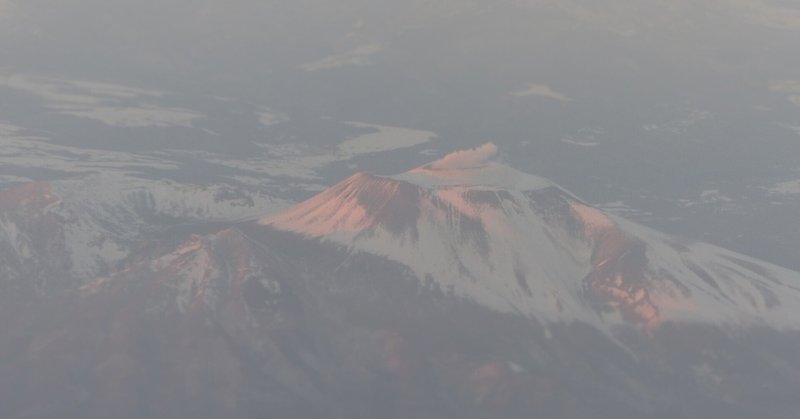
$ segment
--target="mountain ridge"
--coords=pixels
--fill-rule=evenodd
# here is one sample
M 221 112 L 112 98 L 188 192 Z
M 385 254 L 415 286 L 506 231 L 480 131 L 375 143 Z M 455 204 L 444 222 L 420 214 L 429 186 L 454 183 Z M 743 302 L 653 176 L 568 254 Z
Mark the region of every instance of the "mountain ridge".
M 432 278 L 444 288 L 502 311 L 521 312 L 529 316 L 550 321 L 581 320 L 605 329 L 633 323 L 652 331 L 666 321 L 685 321 L 739 324 L 764 322 L 799 330 L 800 292 L 791 282 L 800 280 L 800 274 L 713 246 L 681 240 L 609 214 L 591 206 L 549 180 L 524 173 L 494 161 L 498 149 L 490 143 L 477 148 L 450 154 L 439 160 L 395 176 L 381 177 L 358 172 L 323 192 L 280 213 L 259 219 L 259 224 L 343 245 L 352 250 L 376 254 L 405 264 L 420 278 Z

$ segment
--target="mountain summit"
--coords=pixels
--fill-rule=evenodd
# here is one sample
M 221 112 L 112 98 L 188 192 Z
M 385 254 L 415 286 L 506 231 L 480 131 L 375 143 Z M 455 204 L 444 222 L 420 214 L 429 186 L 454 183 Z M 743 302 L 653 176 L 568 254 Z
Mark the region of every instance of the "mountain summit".
M 497 162 L 496 157 L 498 149 L 492 142 L 473 149 L 454 152 L 449 154 L 438 160 L 393 177 L 394 179 L 408 182 L 423 187 L 431 188 L 453 186 L 492 187 L 500 189 L 523 190 L 536 190 L 556 185 L 551 182 L 542 178 L 522 172 Z
M 381 177 L 360 173 L 350 177 L 318 195 L 283 212 L 259 221 L 274 228 L 343 245 L 352 251 L 378 255 L 403 264 L 422 279 L 435 282 L 442 290 L 504 312 L 515 313 L 550 322 L 579 320 L 606 329 L 619 324 L 637 324 L 651 330 L 668 321 L 738 325 L 767 324 L 800 330 L 800 274 L 717 247 L 673 237 L 600 211 L 546 179 L 530 175 L 500 163 L 496 160 L 497 147 L 490 143 L 474 149 L 452 153 L 439 160 L 395 176 Z

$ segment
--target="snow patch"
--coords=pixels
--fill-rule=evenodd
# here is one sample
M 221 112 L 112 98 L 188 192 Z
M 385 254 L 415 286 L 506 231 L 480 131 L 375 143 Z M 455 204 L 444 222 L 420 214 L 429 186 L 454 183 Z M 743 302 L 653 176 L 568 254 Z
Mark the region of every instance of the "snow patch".
M 316 61 L 301 65 L 300 69 L 309 72 L 332 69 L 348 66 L 363 66 L 373 64 L 371 56 L 382 51 L 382 46 L 378 44 L 366 44 L 344 53 L 328 56 Z
M 269 109 L 263 109 L 258 112 L 259 121 L 263 126 L 268 127 L 288 122 L 290 120 L 289 116 L 284 113 L 275 112 Z
M 779 183 L 773 186 L 768 189 L 770 193 L 774 194 L 783 195 L 795 195 L 800 194 L 800 179 L 796 179 L 798 180 L 793 180 Z
M 363 123 L 355 122 L 347 122 L 348 125 L 359 128 L 365 128 L 374 131 L 348 140 L 339 144 L 337 151 L 346 157 L 367 154 L 376 153 L 411 147 L 429 142 L 433 139 L 437 138 L 437 135 L 431 132 L 419 130 Z
M 26 75 L 0 75 L 0 87 L 6 87 L 26 92 L 39 97 L 46 101 L 48 108 L 60 114 L 95 120 L 110 126 L 121 127 L 190 127 L 194 121 L 205 116 L 189 109 L 161 106 L 154 101 L 167 95 L 163 92 L 113 84 Z
M 797 106 L 800 106 L 800 81 L 796 80 L 775 80 L 769 83 L 769 91 L 776 93 L 785 94 L 788 101 Z
M 529 83 L 524 89 L 511 93 L 512 96 L 521 97 L 537 96 L 562 102 L 570 102 L 572 99 L 546 85 Z
M 560 141 L 567 144 L 575 145 L 583 147 L 595 147 L 599 145 L 601 143 L 594 141 L 588 141 L 576 140 L 569 138 L 562 138 Z

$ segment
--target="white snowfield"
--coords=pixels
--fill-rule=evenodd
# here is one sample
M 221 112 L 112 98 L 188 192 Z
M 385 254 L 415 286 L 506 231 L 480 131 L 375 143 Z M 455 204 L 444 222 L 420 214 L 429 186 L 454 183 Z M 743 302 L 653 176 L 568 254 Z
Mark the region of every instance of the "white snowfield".
M 100 175 L 90 175 L 40 184 L 41 189 L 30 189 L 32 194 L 46 194 L 41 197 L 49 203 L 45 206 L 25 208 L 15 211 L 0 211 L 0 246 L 9 246 L 21 265 L 44 256 L 31 252 L 32 243 L 45 237 L 31 237 L 31 220 L 52 219 L 54 228 L 36 232 L 49 234 L 49 241 L 58 239 L 59 243 L 50 243 L 50 247 L 59 248 L 69 255 L 69 274 L 82 281 L 93 278 L 106 266 L 113 266 L 131 254 L 141 239 L 145 230 L 157 231 L 152 222 L 160 218 L 181 222 L 212 222 L 254 217 L 259 214 L 287 207 L 287 202 L 253 190 L 216 185 L 204 186 L 183 184 L 162 180 L 150 180 L 113 173 Z M 33 195 L 28 199 L 38 199 L 38 195 Z
M 436 162 L 393 177 L 356 174 L 312 198 L 278 214 L 260 219 L 261 224 L 346 246 L 355 251 L 378 255 L 407 265 L 421 280 L 432 279 L 442 290 L 504 312 L 516 313 L 548 322 L 581 320 L 607 329 L 620 324 L 637 324 L 649 329 L 670 321 L 715 323 L 728 326 L 767 325 L 777 328 L 800 329 L 800 273 L 798 273 L 708 244 L 691 242 L 664 234 L 593 208 L 548 180 L 532 176 L 493 161 L 496 146 L 490 144 L 471 150 L 454 153 Z

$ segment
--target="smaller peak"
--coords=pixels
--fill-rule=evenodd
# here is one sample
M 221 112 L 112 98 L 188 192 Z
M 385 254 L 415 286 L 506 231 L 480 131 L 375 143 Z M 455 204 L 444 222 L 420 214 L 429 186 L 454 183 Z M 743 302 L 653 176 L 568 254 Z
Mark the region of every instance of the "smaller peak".
M 491 141 L 480 146 L 470 149 L 453 152 L 446 155 L 440 159 L 422 167 L 429 170 L 454 170 L 475 169 L 485 166 L 495 158 L 499 148 Z
M 374 187 L 380 185 L 394 184 L 399 181 L 389 177 L 379 176 L 363 172 L 358 172 L 341 181 L 330 188 L 329 191 L 339 193 L 343 190 L 352 188 L 361 189 Z
M 350 185 L 367 183 L 378 182 L 394 182 L 394 180 L 390 178 L 367 173 L 365 172 L 357 172 L 352 175 L 346 178 L 332 187 L 334 188 L 338 185 Z
M 537 190 L 556 185 L 546 179 L 522 172 L 497 161 L 498 146 L 490 142 L 474 148 L 451 153 L 438 160 L 393 177 L 393 179 L 404 181 L 423 187 L 428 188 L 458 186 L 479 187 L 486 187 L 513 190 Z
M 357 172 L 345 179 L 345 181 L 351 180 L 369 179 L 374 178 L 374 176 L 365 172 Z

